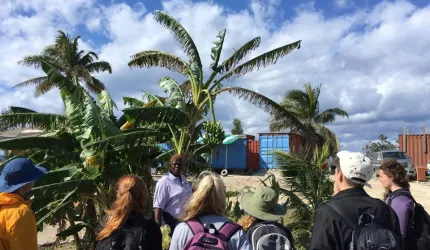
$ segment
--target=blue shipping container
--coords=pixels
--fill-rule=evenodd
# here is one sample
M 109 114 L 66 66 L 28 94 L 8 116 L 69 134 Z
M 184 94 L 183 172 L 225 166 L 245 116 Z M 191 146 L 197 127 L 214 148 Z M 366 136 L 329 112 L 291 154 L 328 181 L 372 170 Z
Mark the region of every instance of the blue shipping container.
M 227 147 L 227 169 L 246 169 L 247 159 L 247 138 L 240 138 L 231 144 L 226 145 L 222 145 L 216 149 L 215 149 L 214 153 L 213 162 L 213 169 L 225 169 L 226 149 Z M 210 159 L 208 161 L 210 164 Z
M 290 149 L 289 137 L 288 133 L 259 133 L 260 151 L 260 169 L 268 169 L 277 168 L 277 165 L 275 159 L 272 154 L 272 150 L 281 150 L 289 153 Z

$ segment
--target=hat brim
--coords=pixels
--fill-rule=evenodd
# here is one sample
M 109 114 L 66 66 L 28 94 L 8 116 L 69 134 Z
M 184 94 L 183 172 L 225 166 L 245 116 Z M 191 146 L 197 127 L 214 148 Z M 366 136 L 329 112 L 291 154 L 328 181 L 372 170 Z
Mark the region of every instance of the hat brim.
M 244 211 L 250 215 L 261 220 L 268 221 L 276 221 L 280 219 L 286 214 L 287 210 L 288 209 L 278 203 L 272 210 L 268 211 L 263 211 L 255 206 L 253 202 L 253 192 L 249 192 L 242 195 L 241 204 Z
M 0 180 L 0 193 L 2 192 L 11 193 L 24 186 L 41 178 L 46 175 L 47 170 L 44 168 L 37 165 L 34 165 L 36 169 L 36 170 L 33 175 L 28 181 L 21 183 L 20 183 L 13 185 L 7 185 L 4 179 L 2 177 Z

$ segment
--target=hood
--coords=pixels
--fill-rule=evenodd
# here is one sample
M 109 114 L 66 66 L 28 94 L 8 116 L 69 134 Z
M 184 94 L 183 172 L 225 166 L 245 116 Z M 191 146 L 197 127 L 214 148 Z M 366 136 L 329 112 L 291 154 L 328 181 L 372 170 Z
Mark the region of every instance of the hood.
M 23 203 L 28 203 L 23 197 L 17 194 L 12 194 L 4 192 L 2 193 L 0 193 L 0 206 L 3 205 L 9 205 Z

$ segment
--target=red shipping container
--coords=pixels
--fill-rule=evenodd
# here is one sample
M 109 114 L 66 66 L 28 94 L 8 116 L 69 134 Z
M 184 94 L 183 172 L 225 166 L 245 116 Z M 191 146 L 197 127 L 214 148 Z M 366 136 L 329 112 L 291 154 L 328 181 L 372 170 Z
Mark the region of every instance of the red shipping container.
M 259 141 L 253 140 L 248 140 L 247 160 L 247 168 L 248 170 L 252 170 L 259 169 L 260 165 L 260 153 L 259 155 L 260 148 Z

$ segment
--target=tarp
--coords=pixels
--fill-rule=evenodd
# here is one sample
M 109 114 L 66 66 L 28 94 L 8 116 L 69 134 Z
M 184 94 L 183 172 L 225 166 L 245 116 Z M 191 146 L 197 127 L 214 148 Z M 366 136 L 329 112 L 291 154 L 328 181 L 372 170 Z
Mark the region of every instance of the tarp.
M 223 144 L 227 145 L 232 143 L 239 139 L 240 138 L 236 135 L 226 135 L 226 137 L 224 139 L 222 144 Z M 205 137 L 200 137 L 197 141 L 197 143 L 203 144 L 203 138 Z

